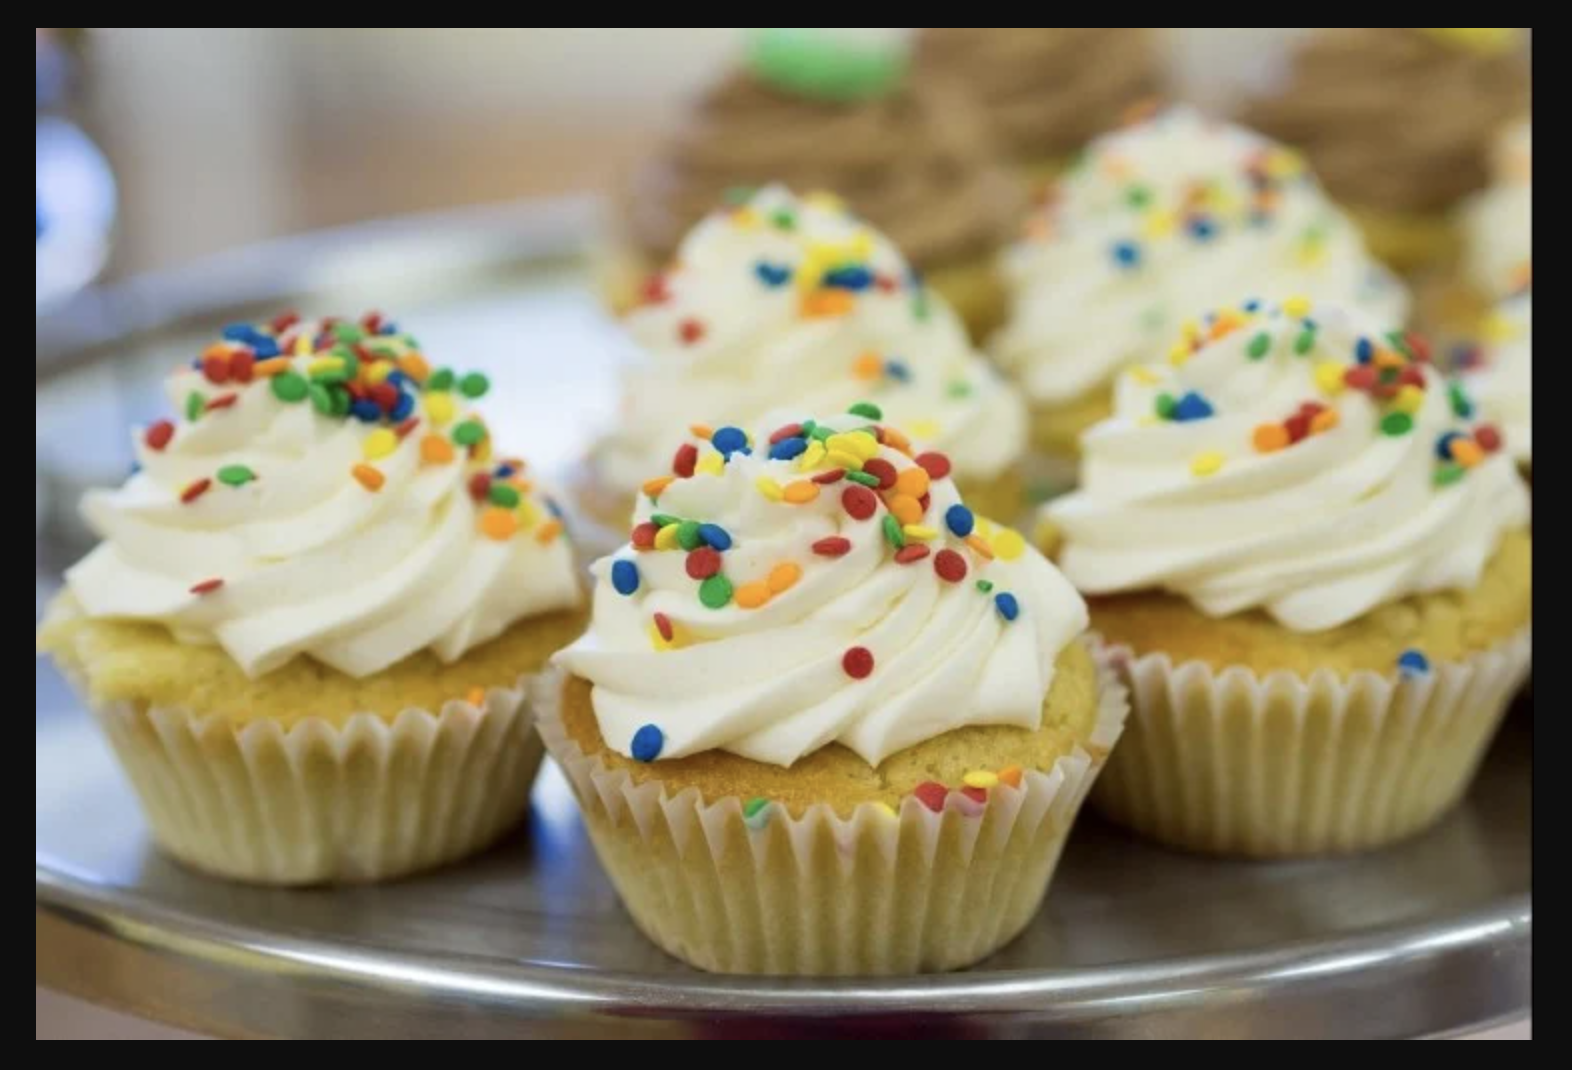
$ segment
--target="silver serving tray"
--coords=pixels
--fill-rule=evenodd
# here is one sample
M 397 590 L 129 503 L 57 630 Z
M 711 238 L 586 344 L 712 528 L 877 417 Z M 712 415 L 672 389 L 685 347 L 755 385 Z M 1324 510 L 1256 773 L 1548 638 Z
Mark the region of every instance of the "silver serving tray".
M 1413 1036 L 1457 1033 L 1525 1015 L 1530 1007 L 1530 711 L 1514 711 L 1467 800 L 1437 828 L 1392 850 L 1360 858 L 1271 865 L 1220 862 L 1163 851 L 1083 817 L 1041 914 L 1020 940 L 962 974 L 819 982 L 703 975 L 665 956 L 639 936 L 600 871 L 561 776 L 547 765 L 527 827 L 489 855 L 442 873 L 379 887 L 287 892 L 228 884 L 189 873 L 151 850 L 129 789 L 86 716 L 47 661 L 36 667 L 36 977 L 40 984 L 209 1034 L 276 1036 L 803 1036 L 1120 1037 Z M 598 423 L 614 419 L 612 376 L 625 345 L 600 314 L 587 280 L 594 205 L 581 201 L 510 206 L 304 236 L 92 292 L 37 324 L 37 609 L 87 542 L 70 505 L 85 484 L 119 481 L 131 457 L 125 427 L 162 409 L 157 378 L 170 363 L 189 357 L 219 323 L 292 304 L 314 311 L 359 311 L 373 300 L 398 317 L 442 362 L 487 369 L 497 386 L 491 405 L 510 415 L 501 437 L 547 468 L 565 469 Z

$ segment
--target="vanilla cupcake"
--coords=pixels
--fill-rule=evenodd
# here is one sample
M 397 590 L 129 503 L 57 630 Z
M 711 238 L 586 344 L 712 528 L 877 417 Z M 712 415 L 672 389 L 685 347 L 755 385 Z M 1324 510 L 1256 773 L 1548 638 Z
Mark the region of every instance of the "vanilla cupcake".
M 539 686 L 540 732 L 572 785 L 602 863 L 638 926 L 665 950 L 703 969 L 750 974 L 873 975 L 959 968 L 979 960 L 1012 939 L 1036 912 L 1082 798 L 1121 728 L 1125 699 L 1081 643 L 1085 605 L 1065 580 L 1014 531 L 996 527 L 964 505 L 942 454 L 917 450 L 870 405 L 846 416 L 790 422 L 747 448 L 735 425 L 684 443 L 699 459 L 689 477 L 662 476 L 654 494 L 640 501 L 629 544 L 593 567 L 596 585 L 591 629 L 554 660 L 562 675 Z
M 1203 333 L 1169 364 L 1135 369 L 1121 380 L 1113 417 L 1085 435 L 1081 489 L 1047 507 L 1063 539 L 1060 566 L 1090 601 L 1091 622 L 1132 688 L 1131 727 L 1098 792 L 1098 806 L 1112 818 L 1166 843 L 1201 851 L 1258 856 L 1294 856 L 1372 848 L 1419 831 L 1437 820 L 1464 792 L 1529 662 L 1531 562 L 1528 494 L 1495 428 L 1471 425 L 1472 404 L 1437 372 L 1422 341 L 1349 311 L 1294 302 L 1282 307 L 1228 309 L 1205 318 Z
M 485 376 L 431 368 L 411 338 L 372 314 L 362 320 L 238 324 L 167 380 L 166 393 L 180 416 L 156 421 L 136 433 L 137 471 L 122 488 L 88 493 L 82 513 L 104 542 L 70 570 L 39 631 L 38 644 L 82 692 L 132 781 L 156 842 L 180 861 L 216 875 L 269 884 L 378 880 L 449 862 L 486 846 L 520 818 L 541 753 L 524 696 L 524 680 L 583 629 L 584 600 L 561 522 L 519 461 L 494 457 L 489 429 L 468 406 L 488 390 Z
M 1024 237 L 1004 257 L 1012 294 L 1012 318 L 991 345 L 1000 364 L 1020 382 L 1032 406 L 1032 438 L 1035 449 L 1051 458 L 1072 462 L 1081 433 L 1109 414 L 1113 385 L 1119 371 L 1149 359 L 1184 326 L 1193 336 L 1197 314 L 1246 294 L 1263 301 L 1303 296 L 1359 305 L 1387 322 L 1401 323 L 1407 307 L 1407 291 L 1366 251 L 1357 230 L 1327 197 L 1296 154 L 1245 129 L 1207 119 L 1189 108 L 1176 108 L 1096 141 L 1027 224 Z
M 1493 155 L 1492 185 L 1467 203 L 1462 217 L 1465 236 L 1465 275 L 1475 292 L 1487 299 L 1498 299 L 1524 289 L 1530 282 L 1533 228 L 1532 207 L 1532 124 L 1525 118 L 1506 129 L 1499 137 Z
M 584 510 L 603 526 L 624 529 L 641 486 L 666 457 L 672 459 L 666 474 L 692 474 L 677 451 L 693 424 L 715 427 L 724 418 L 753 431 L 782 411 L 841 411 L 863 397 L 876 403 L 914 436 L 950 456 L 963 493 L 983 513 L 1013 522 L 1022 507 L 1018 463 L 1026 447 L 1025 407 L 1021 398 L 970 345 L 965 331 L 947 303 L 923 284 L 895 246 L 826 194 L 797 198 L 782 187 L 769 187 L 738 205 L 713 213 L 686 238 L 673 269 L 654 278 L 626 325 L 646 359 L 623 373 L 620 415 L 615 427 L 594 446 L 576 486 Z

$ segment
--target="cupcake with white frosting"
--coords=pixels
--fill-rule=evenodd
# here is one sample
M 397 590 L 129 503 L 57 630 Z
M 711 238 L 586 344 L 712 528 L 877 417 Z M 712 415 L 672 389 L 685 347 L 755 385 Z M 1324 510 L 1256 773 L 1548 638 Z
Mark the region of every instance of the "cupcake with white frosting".
M 138 791 L 155 840 L 178 859 L 204 871 L 268 884 L 376 880 L 439 864 L 484 847 L 520 817 L 540 754 L 522 682 L 584 627 L 584 599 L 561 521 L 522 461 L 494 455 L 490 430 L 470 406 L 489 386 L 484 376 L 431 367 L 412 338 L 374 314 L 357 321 L 278 319 L 266 324 L 238 324 L 165 383 L 177 415 L 137 430 L 137 470 L 122 488 L 88 493 L 82 511 L 103 542 L 66 573 L 66 586 L 46 615 L 37 640 L 87 698 Z
M 1148 835 L 1191 849 L 1267 857 L 1374 848 L 1434 823 L 1463 792 L 1529 662 L 1531 571 L 1528 495 L 1497 428 L 1480 422 L 1467 392 L 1438 373 L 1422 340 L 1347 310 L 1295 301 L 1282 306 L 1234 307 L 1208 315 L 1165 364 L 1133 369 L 1120 380 L 1113 416 L 1083 438 L 1082 488 L 1047 507 L 1062 542 L 1060 566 L 1090 601 L 1091 627 L 1114 652 L 1132 691 L 1132 727 L 1098 794 L 1102 810 Z
M 1244 129 L 1207 118 L 1189 108 L 1176 108 L 1095 141 L 1027 222 L 1024 237 L 1006 253 L 1004 263 L 1012 294 L 1012 318 L 991 344 L 998 361 L 1023 387 L 1031 404 L 1033 446 L 1052 457 L 1073 458 L 1080 433 L 1108 415 L 1113 384 L 1120 371 L 1147 360 L 1201 312 L 1248 294 L 1266 302 L 1301 295 L 1360 306 L 1386 322 L 1401 322 L 1407 310 L 1407 291 L 1366 249 L 1357 229 L 1327 197 L 1295 152 Z
M 1490 299 L 1499 299 L 1522 290 L 1530 283 L 1533 229 L 1532 208 L 1532 121 L 1525 119 L 1507 128 L 1499 137 L 1492 158 L 1492 185 L 1467 202 L 1463 215 L 1466 278 L 1476 292 Z
M 616 530 L 624 527 L 644 484 L 670 458 L 664 476 L 689 472 L 680 449 L 693 425 L 715 427 L 723 420 L 757 431 L 781 411 L 840 411 L 861 398 L 873 401 L 917 439 L 949 455 L 963 491 L 982 514 L 1012 522 L 1021 507 L 1017 464 L 1026 445 L 1025 407 L 1019 394 L 972 348 L 962 325 L 944 301 L 925 286 L 895 246 L 828 195 L 797 196 L 776 185 L 712 214 L 685 238 L 672 269 L 654 278 L 626 324 L 644 359 L 623 372 L 620 420 L 594 447 L 578 489 L 587 513 Z
M 640 502 L 628 544 L 596 565 L 591 628 L 554 660 L 562 674 L 538 688 L 541 735 L 571 781 L 603 864 L 636 922 L 660 947 L 706 970 L 761 974 L 883 974 L 961 968 L 1014 937 L 1037 910 L 1078 806 L 1123 724 L 1124 698 L 1082 644 L 1085 604 L 1060 574 L 1013 530 L 995 527 L 965 505 L 943 454 L 914 445 L 872 405 L 859 404 L 846 416 L 795 420 L 755 439 L 733 424 L 687 439 L 698 462 L 689 476 L 667 476 Z

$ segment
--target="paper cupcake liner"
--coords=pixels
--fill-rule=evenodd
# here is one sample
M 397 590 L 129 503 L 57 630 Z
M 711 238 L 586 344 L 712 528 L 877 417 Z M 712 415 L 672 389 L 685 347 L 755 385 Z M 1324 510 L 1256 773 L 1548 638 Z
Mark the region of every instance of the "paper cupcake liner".
M 356 714 L 338 728 L 321 718 L 306 718 L 285 729 L 275 720 L 261 720 L 238 727 L 223 718 L 120 702 L 93 710 L 134 786 L 154 838 L 165 851 L 194 868 L 227 878 L 276 885 L 376 881 L 442 865 L 484 848 L 513 826 L 523 813 L 543 752 L 521 682 L 516 688 L 492 688 L 479 708 L 459 699 L 446 702 L 438 714 L 410 707 L 389 721 L 370 713 Z
M 910 796 L 895 813 L 876 804 L 861 804 L 845 819 L 821 803 L 795 818 L 773 802 L 746 817 L 742 800 L 734 796 L 707 803 L 693 787 L 671 795 L 659 780 L 639 784 L 584 752 L 567 735 L 560 716 L 561 674 L 540 677 L 534 690 L 540 733 L 574 790 L 602 864 L 640 930 L 667 952 L 701 969 L 730 973 L 785 975 L 889 975 L 953 969 L 973 964 L 1015 938 L 1039 907 L 1080 805 L 1122 729 L 1128 706 L 1125 692 L 1111 674 L 1102 669 L 1097 720 L 1088 741 L 1045 771 L 1027 771 L 1018 789 L 1000 784 L 982 804 L 953 791 L 939 813 Z
M 1512 698 L 1528 674 L 1532 638 L 1528 632 L 1459 662 L 1437 664 L 1421 676 L 1363 671 L 1344 677 L 1322 670 L 1307 678 L 1281 671 L 1262 678 L 1240 666 L 1218 672 L 1198 661 L 1174 665 L 1164 653 L 1135 657 L 1126 646 L 1103 650 L 1129 690 L 1132 709 L 1128 731 L 1093 796 L 1093 805 L 1109 818 L 1163 843 L 1201 852 L 1266 858 L 1350 852 L 1379 847 L 1423 830 L 1441 817 L 1465 792 Z

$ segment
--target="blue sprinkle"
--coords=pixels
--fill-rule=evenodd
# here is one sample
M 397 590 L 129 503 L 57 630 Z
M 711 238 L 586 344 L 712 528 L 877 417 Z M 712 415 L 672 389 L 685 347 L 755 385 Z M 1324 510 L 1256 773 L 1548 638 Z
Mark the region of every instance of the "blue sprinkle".
M 1355 356 L 1359 363 L 1364 364 L 1368 364 L 1372 361 L 1374 354 L 1374 344 L 1367 338 L 1361 337 L 1357 342 L 1355 348 Z
M 390 411 L 390 417 L 395 421 L 401 421 L 408 417 L 413 411 L 415 403 L 414 397 L 410 394 L 401 392 L 397 401 Z
M 765 261 L 759 261 L 755 266 L 755 273 L 762 283 L 771 287 L 779 287 L 790 281 L 792 274 L 792 269 L 788 266 L 772 264 Z
M 698 530 L 699 537 L 712 548 L 723 553 L 732 547 L 732 538 L 725 529 L 712 523 L 700 523 Z
M 356 400 L 352 403 L 350 411 L 352 415 L 363 422 L 372 423 L 379 421 L 382 416 L 382 411 L 377 404 L 369 399 L 363 398 Z
M 901 382 L 910 382 L 911 374 L 909 369 L 903 362 L 896 360 L 888 360 L 885 365 L 884 372 L 891 378 Z
M 1176 404 L 1172 412 L 1172 419 L 1179 422 L 1186 422 L 1208 418 L 1214 415 L 1214 410 L 1211 404 L 1200 394 L 1192 391 L 1185 394 Z
M 385 381 L 396 386 L 401 386 L 409 383 L 410 379 L 408 375 L 401 370 L 395 369 L 388 374 Z
M 649 762 L 655 760 L 660 755 L 664 742 L 664 735 L 658 727 L 652 724 L 645 724 L 636 731 L 631 742 L 630 751 L 633 758 L 641 762 Z
M 638 568 L 632 560 L 620 559 L 613 563 L 611 571 L 611 580 L 614 588 L 619 594 L 630 596 L 636 592 L 640 584 L 640 578 Z
M 234 323 L 225 326 L 222 330 L 221 335 L 226 340 L 241 342 L 249 342 L 256 332 L 254 326 L 248 323 Z
M 1020 612 L 1019 604 L 1015 596 L 1008 592 L 999 592 L 994 598 L 996 608 L 1002 618 L 1007 622 L 1016 620 Z
M 517 470 L 511 464 L 499 464 L 494 470 L 493 475 L 497 478 L 507 478 L 513 476 Z
M 1243 311 L 1250 313 L 1255 313 L 1261 308 L 1261 302 L 1257 299 L 1253 298 L 1244 302 L 1242 306 Z
M 976 524 L 973 513 L 964 505 L 958 503 L 949 507 L 945 515 L 946 524 L 950 531 L 958 538 L 964 538 L 972 533 Z
M 747 438 L 745 433 L 739 428 L 732 426 L 726 426 L 715 431 L 710 442 L 719 453 L 728 458 L 733 453 L 746 448 Z
M 379 325 L 377 333 L 384 336 L 398 334 L 398 329 L 395 323 L 391 321 L 385 321 Z
M 256 359 L 268 359 L 280 355 L 280 349 L 276 339 L 269 336 L 258 335 L 250 342 Z
M 549 513 L 555 518 L 559 519 L 563 519 L 565 514 L 562 508 L 554 498 L 546 497 L 545 503 Z
M 1210 218 L 1203 216 L 1198 216 L 1191 219 L 1187 224 L 1187 230 L 1191 237 L 1199 241 L 1208 241 L 1217 234 L 1217 226 Z
M 854 291 L 866 290 L 873 282 L 873 273 L 865 267 L 857 266 L 850 266 L 833 269 L 823 275 L 822 286 Z
M 1121 241 L 1114 244 L 1111 251 L 1114 260 L 1117 266 L 1127 269 L 1132 269 L 1140 265 L 1141 253 L 1139 246 L 1135 243 L 1130 241 Z
M 1451 447 L 1453 442 L 1466 437 L 1459 431 L 1447 431 L 1438 438 L 1435 450 L 1437 457 L 1444 461 L 1450 461 L 1452 457 Z
M 807 447 L 806 440 L 798 435 L 780 440 L 770 447 L 769 457 L 773 460 L 790 460 L 804 453 Z
M 141 463 L 133 461 L 129 470 L 129 474 L 133 476 L 142 471 Z
M 1413 677 L 1427 675 L 1430 671 L 1430 664 L 1427 657 L 1417 649 L 1408 649 L 1398 657 L 1398 669 L 1403 675 Z

